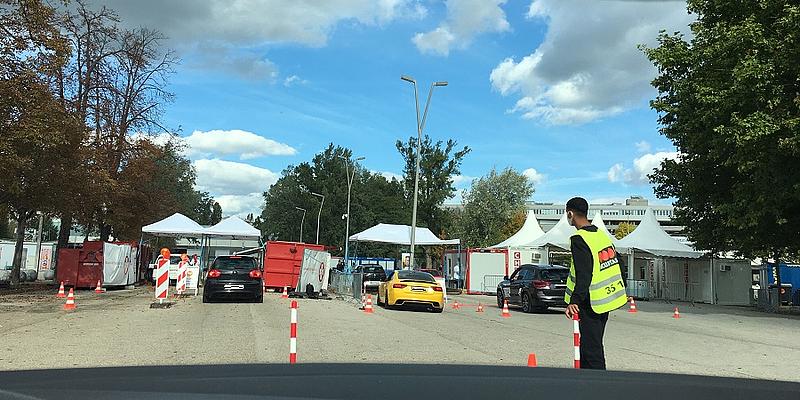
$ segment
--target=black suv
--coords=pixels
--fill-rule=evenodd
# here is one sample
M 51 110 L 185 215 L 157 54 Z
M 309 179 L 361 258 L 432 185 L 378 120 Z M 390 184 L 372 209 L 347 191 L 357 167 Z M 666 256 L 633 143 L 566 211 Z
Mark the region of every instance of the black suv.
M 502 307 L 505 300 L 508 300 L 509 305 L 521 305 L 524 312 L 543 311 L 550 307 L 562 307 L 566 306 L 564 299 L 569 268 L 556 265 L 541 265 L 525 264 L 518 268 L 510 277 L 506 277 L 497 287 L 497 299 L 498 307 Z
M 204 286 L 202 299 L 204 303 L 217 299 L 248 299 L 259 303 L 263 302 L 263 280 L 262 273 L 255 258 L 247 256 L 219 256 L 214 261 L 207 272 Z

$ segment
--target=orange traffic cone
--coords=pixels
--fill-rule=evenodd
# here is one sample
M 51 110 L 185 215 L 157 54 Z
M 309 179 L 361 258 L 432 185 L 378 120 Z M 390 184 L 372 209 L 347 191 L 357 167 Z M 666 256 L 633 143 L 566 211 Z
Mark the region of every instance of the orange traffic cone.
M 60 285 L 60 287 L 57 294 L 57 298 L 62 298 L 66 297 L 64 285 L 63 280 Z
M 680 319 L 680 315 L 677 305 L 674 309 L 673 318 L 676 319 Z
M 367 295 L 366 302 L 366 304 L 364 308 L 364 313 L 373 313 L 373 311 L 372 300 L 371 295 Z
M 511 316 L 508 306 L 508 301 L 506 300 L 504 300 L 504 304 L 502 310 L 501 317 L 506 318 L 512 317 Z
M 94 292 L 99 294 L 104 292 L 101 286 L 101 282 L 99 279 L 97 282 L 97 285 L 94 291 Z
M 458 310 L 460 309 L 460 305 L 457 300 L 455 300 L 452 306 L 453 309 Z
M 530 367 L 537 367 L 537 362 L 535 353 L 530 353 L 528 357 L 527 366 Z
M 288 298 L 288 290 L 287 286 L 284 286 L 284 288 L 281 298 Z
M 70 288 L 65 305 L 63 307 L 64 310 L 74 310 L 76 307 L 74 299 L 74 295 L 73 288 Z
M 635 301 L 633 297 L 631 297 L 630 300 L 630 307 L 628 311 L 630 313 L 637 313 L 637 309 Z
M 484 312 L 484 311 L 483 307 L 481 303 L 479 303 L 477 307 L 476 312 L 480 313 Z

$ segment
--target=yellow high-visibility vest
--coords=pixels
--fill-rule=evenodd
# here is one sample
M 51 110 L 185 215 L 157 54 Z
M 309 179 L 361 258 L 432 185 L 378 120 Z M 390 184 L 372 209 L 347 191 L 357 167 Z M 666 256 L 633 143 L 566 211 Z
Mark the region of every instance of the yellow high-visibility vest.
M 593 232 L 578 228 L 576 235 L 582 237 L 589 247 L 593 260 L 593 266 L 591 283 L 589 289 L 589 297 L 592 310 L 597 313 L 606 313 L 624 306 L 627 302 L 627 296 L 616 251 L 610 238 L 600 230 Z M 565 296 L 565 300 L 568 305 L 575 285 L 574 258 L 571 263 Z

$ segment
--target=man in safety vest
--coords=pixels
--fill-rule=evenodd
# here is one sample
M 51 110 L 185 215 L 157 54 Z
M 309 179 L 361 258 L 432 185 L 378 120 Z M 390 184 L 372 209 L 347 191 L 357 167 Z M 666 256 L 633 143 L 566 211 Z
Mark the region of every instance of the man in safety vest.
M 580 367 L 590 369 L 606 369 L 603 345 L 603 336 L 609 313 L 623 306 L 628 302 L 616 251 L 610 238 L 587 220 L 588 204 L 584 198 L 576 197 L 569 200 L 565 207 L 569 224 L 578 230 L 571 238 L 571 247 L 572 259 L 564 301 L 568 304 L 566 311 L 567 318 L 572 318 L 573 314 L 578 313 L 580 318 Z

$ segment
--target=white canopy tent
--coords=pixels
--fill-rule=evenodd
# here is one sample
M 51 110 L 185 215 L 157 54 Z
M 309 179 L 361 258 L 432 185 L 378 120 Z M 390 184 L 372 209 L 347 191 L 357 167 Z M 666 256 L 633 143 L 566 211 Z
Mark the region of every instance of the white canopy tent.
M 522 227 L 513 235 L 500 243 L 490 247 L 491 248 L 502 248 L 524 246 L 546 234 L 541 228 L 533 211 L 529 210 L 525 221 Z
M 557 247 L 566 250 L 570 250 L 570 238 L 577 230 L 569 224 L 565 212 L 555 226 L 538 238 L 524 245 L 526 246 L 535 247 Z
M 643 251 L 655 256 L 664 257 L 693 258 L 700 258 L 704 253 L 696 251 L 690 247 L 678 241 L 665 232 L 656 219 L 652 209 L 648 208 L 640 223 L 635 230 L 618 242 L 621 248 L 629 249 L 631 253 L 635 250 Z
M 605 224 L 600 212 L 598 210 L 595 215 L 591 222 L 591 224 L 597 227 L 601 231 L 607 234 L 618 251 L 623 251 L 619 246 L 619 240 L 613 235 L 610 232 Z
M 204 235 L 211 237 L 221 237 L 233 239 L 257 239 L 261 237 L 261 232 L 257 229 L 236 216 L 231 216 L 208 228 L 204 229 Z
M 180 213 L 176 213 L 162 220 L 143 227 L 142 234 L 150 234 L 154 236 L 177 237 L 202 237 L 206 230 L 196 222 Z
M 380 223 L 363 231 L 350 236 L 350 241 L 361 242 L 370 242 L 389 243 L 403 245 L 410 245 L 411 241 L 411 227 L 407 225 L 398 225 Z M 427 246 L 432 245 L 456 245 L 460 244 L 460 239 L 445 240 L 441 239 L 436 236 L 427 228 L 416 227 L 415 232 L 415 245 Z

